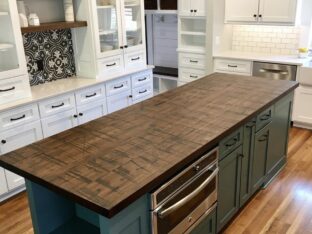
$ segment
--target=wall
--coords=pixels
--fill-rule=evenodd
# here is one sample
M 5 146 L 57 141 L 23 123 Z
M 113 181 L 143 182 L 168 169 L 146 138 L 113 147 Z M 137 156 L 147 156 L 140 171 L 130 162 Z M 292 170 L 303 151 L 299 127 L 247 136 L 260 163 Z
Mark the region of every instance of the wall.
M 299 47 L 300 41 L 300 27 L 272 26 L 250 25 L 233 25 L 233 31 L 232 50 L 236 51 L 253 52 L 257 52 L 273 54 L 292 55 L 296 55 Z
M 65 30 L 59 30 L 35 33 L 24 34 L 23 38 L 28 71 L 30 79 L 30 83 L 32 86 L 59 79 L 63 79 L 75 75 L 75 67 L 74 52 L 72 42 L 72 38 L 71 29 Z

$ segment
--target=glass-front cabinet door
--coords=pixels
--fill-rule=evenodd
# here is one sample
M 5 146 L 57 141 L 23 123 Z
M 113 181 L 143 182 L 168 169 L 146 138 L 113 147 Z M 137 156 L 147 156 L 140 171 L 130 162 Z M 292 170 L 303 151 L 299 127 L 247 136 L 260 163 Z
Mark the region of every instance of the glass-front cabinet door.
M 124 45 L 126 49 L 126 51 L 134 51 L 140 49 L 144 49 L 144 43 L 145 39 L 144 37 L 145 33 L 144 32 L 144 26 L 143 22 L 144 18 L 144 5 L 143 0 L 125 0 L 123 1 L 122 2 L 122 17 L 124 36 L 123 34 Z
M 96 29 L 96 33 L 99 39 L 98 42 L 98 53 L 99 57 L 110 56 L 121 54 L 121 50 L 123 45 L 122 42 L 121 18 L 120 9 L 120 0 L 96 0 L 97 22 L 98 24 Z
M 0 79 L 13 77 L 21 75 L 27 73 L 26 67 L 26 63 L 24 54 L 22 38 L 19 24 L 18 19 L 16 1 L 8 0 L 1 0 L 0 3 Z

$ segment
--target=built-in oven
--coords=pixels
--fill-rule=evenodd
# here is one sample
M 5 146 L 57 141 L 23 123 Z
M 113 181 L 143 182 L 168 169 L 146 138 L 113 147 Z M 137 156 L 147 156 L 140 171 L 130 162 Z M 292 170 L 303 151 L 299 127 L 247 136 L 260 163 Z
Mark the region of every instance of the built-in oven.
M 189 233 L 206 217 L 213 211 L 217 203 L 218 177 L 218 149 L 216 148 L 202 157 L 186 169 L 158 189 L 151 195 L 152 207 L 152 226 L 153 234 L 176 234 Z

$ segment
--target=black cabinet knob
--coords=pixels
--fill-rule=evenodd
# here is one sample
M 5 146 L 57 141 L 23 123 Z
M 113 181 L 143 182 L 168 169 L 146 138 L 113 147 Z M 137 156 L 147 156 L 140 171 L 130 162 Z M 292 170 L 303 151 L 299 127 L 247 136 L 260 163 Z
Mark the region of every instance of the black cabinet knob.
M 194 10 L 190 10 L 190 12 L 194 12 Z
M 83 113 L 79 113 L 79 116 L 83 116 L 84 114 Z
M 124 47 L 122 46 L 120 46 L 120 49 L 124 49 Z
M 124 48 L 128 48 L 128 45 L 125 45 Z
M 262 18 L 262 14 L 261 15 L 260 13 L 259 18 Z
M 254 14 L 253 17 L 256 18 L 257 16 L 257 14 Z
M 194 10 L 195 14 L 197 11 L 198 10 Z
M 2 144 L 6 144 L 6 140 L 2 140 L 1 142 Z
M 78 115 L 73 115 L 74 118 L 78 118 Z
M 129 98 L 132 98 L 133 96 L 134 95 L 129 95 Z

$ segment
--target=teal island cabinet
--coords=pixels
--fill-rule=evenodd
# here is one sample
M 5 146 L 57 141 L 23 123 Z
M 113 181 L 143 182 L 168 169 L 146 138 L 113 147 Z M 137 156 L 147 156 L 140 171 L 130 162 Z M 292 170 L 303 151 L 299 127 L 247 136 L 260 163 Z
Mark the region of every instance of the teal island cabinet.
M 111 114 L 4 155 L 0 156 L 0 166 L 25 178 L 34 230 L 36 234 L 151 234 L 153 229 L 151 195 L 186 169 L 193 168 L 192 173 L 199 173 L 197 183 L 191 183 L 187 180 L 182 183 L 194 186 L 187 194 L 181 193 L 171 201 L 184 201 L 182 195 L 188 198 L 193 210 L 188 210 L 182 221 L 189 220 L 188 232 L 192 234 L 214 234 L 223 230 L 258 190 L 266 187 L 286 163 L 288 135 L 290 125 L 293 94 L 299 83 L 288 81 L 281 81 L 216 73 Z M 204 180 L 203 174 L 208 175 L 211 170 L 200 173 L 202 167 L 192 167 L 204 154 L 218 148 L 214 161 L 213 180 Z M 213 191 L 213 206 L 207 205 L 196 218 L 191 217 L 203 201 L 208 200 L 202 188 Z M 170 194 L 164 193 L 161 201 L 169 200 Z M 179 204 L 170 204 L 170 208 L 179 209 Z M 173 188 L 179 191 L 184 190 L 180 188 Z M 157 217 L 162 218 L 160 213 Z

